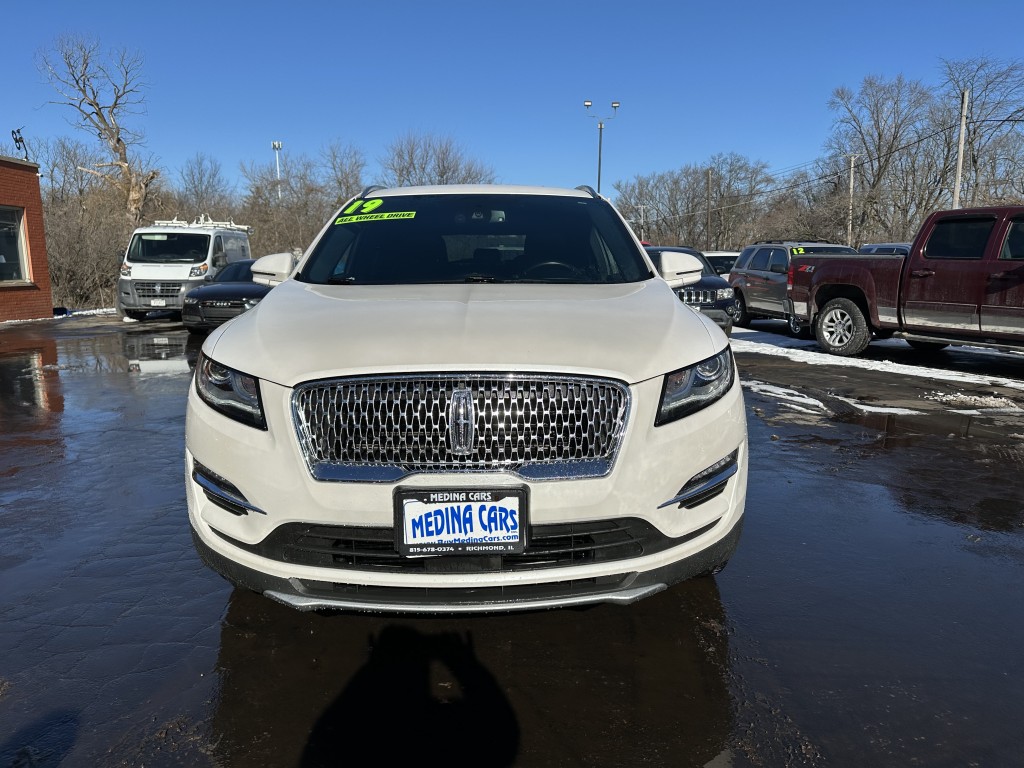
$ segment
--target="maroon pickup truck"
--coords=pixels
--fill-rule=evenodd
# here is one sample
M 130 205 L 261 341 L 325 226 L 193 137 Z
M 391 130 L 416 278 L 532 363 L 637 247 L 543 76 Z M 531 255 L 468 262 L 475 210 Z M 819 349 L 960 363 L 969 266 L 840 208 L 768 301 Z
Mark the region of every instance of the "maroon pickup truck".
M 937 350 L 952 344 L 1024 349 L 1024 205 L 939 211 L 930 215 L 919 230 L 908 255 L 793 256 L 789 270 L 786 309 L 792 325 L 812 329 L 820 345 L 830 353 L 845 356 L 861 354 L 873 339 L 899 337 L 918 349 Z

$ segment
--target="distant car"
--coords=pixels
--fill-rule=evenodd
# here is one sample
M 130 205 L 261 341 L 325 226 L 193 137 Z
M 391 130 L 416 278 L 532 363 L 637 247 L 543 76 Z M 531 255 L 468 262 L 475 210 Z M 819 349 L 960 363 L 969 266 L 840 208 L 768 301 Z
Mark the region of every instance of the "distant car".
M 188 292 L 183 300 L 182 321 L 189 333 L 204 333 L 256 306 L 272 288 L 253 282 L 251 268 L 254 258 L 235 262 L 225 267 L 209 282 Z
M 746 327 L 752 319 L 765 318 L 786 319 L 789 323 L 789 331 L 796 336 L 806 336 L 806 330 L 787 313 L 785 303 L 787 296 L 787 277 L 791 256 L 813 254 L 857 254 L 856 250 L 848 246 L 823 242 L 793 241 L 772 240 L 755 243 L 744 248 L 730 272 L 728 282 L 734 289 L 737 312 L 734 321 L 737 326 Z
M 682 301 L 701 313 L 705 314 L 721 328 L 727 335 L 731 335 L 736 311 L 734 292 L 727 281 L 718 274 L 712 264 L 700 250 L 682 246 L 648 246 L 646 250 L 654 262 L 656 267 L 660 268 L 661 253 L 667 251 L 687 253 L 697 258 L 703 266 L 701 279 L 696 283 L 678 288 L 677 293 Z
M 912 243 L 907 242 L 905 243 L 871 243 L 862 245 L 858 250 L 859 253 L 866 254 L 888 254 L 909 255 Z
M 720 275 L 727 275 L 740 254 L 740 251 L 704 251 L 703 254 L 706 259 L 713 267 L 716 273 Z

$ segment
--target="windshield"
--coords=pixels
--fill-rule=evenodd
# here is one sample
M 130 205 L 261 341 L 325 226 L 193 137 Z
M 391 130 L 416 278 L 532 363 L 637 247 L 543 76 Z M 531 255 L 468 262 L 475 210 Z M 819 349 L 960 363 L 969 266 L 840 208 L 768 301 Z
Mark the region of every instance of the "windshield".
M 186 263 L 197 264 L 206 261 L 209 250 L 210 235 L 205 234 L 169 232 L 167 233 L 134 233 L 128 250 L 127 261 L 135 263 Z
M 599 199 L 536 195 L 439 194 L 358 199 L 344 209 L 317 244 L 297 278 L 304 282 L 343 284 L 400 284 L 477 282 L 582 283 L 617 283 L 641 281 L 653 276 L 626 227 L 607 202 Z

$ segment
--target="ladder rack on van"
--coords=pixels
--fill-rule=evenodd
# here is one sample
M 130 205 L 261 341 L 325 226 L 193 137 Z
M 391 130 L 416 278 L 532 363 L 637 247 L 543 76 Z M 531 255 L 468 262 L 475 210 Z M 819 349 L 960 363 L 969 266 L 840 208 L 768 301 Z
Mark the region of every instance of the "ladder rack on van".
M 242 231 L 252 235 L 254 230 L 248 226 L 235 224 L 233 220 L 223 221 L 214 221 L 207 214 L 202 214 L 190 223 L 186 221 L 181 221 L 176 216 L 171 220 L 155 220 L 153 226 L 164 227 L 192 227 L 215 228 Z

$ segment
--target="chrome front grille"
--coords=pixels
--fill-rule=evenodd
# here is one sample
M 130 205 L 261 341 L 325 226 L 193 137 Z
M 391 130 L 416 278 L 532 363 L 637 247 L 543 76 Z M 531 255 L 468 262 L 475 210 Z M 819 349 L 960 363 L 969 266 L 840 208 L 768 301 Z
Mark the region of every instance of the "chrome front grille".
M 716 300 L 716 291 L 712 290 L 690 289 L 685 288 L 680 290 L 679 294 L 684 303 L 701 305 L 702 304 L 713 304 Z
M 177 282 L 135 281 L 134 285 L 136 293 L 140 298 L 162 298 L 177 297 L 182 288 L 183 282 Z
M 528 479 L 574 478 L 602 476 L 610 472 L 629 413 L 629 389 L 624 383 L 605 379 L 509 374 L 446 374 L 342 379 L 306 383 L 296 388 L 292 398 L 292 410 L 297 436 L 311 474 L 318 480 L 390 482 L 412 473 L 466 471 L 512 472 Z

